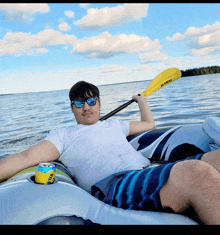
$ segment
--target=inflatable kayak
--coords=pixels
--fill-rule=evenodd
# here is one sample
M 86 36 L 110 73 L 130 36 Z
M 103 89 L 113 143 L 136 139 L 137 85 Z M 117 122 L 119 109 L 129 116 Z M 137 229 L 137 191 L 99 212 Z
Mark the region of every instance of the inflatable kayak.
M 53 184 L 46 185 L 36 184 L 34 180 L 36 167 L 29 168 L 20 172 L 8 180 L 0 184 L 0 224 L 37 224 L 41 225 L 54 224 L 104 224 L 102 225 L 111 224 L 149 224 L 153 225 L 162 224 L 190 225 L 199 223 L 186 216 L 172 213 L 168 213 L 145 211 L 125 210 L 108 205 L 94 197 L 76 185 L 67 167 L 59 162 L 53 162 L 57 168 L 55 180 Z M 203 124 L 196 124 L 151 130 L 143 133 L 136 136 L 128 137 L 128 140 L 134 148 L 148 158 L 153 162 L 170 161 L 176 161 L 199 153 L 208 152 L 219 148 L 220 144 L 220 117 L 207 118 Z

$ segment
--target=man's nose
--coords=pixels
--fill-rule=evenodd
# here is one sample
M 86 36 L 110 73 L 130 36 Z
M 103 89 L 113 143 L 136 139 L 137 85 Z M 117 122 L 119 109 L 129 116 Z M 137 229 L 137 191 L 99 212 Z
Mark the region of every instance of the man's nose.
M 86 103 L 88 102 L 85 102 L 83 108 L 83 110 L 90 110 L 90 106 Z

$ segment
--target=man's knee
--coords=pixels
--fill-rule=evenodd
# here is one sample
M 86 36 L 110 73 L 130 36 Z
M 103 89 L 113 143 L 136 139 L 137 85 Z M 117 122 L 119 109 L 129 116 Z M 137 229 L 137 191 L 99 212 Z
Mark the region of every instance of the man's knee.
M 198 186 L 203 183 L 205 179 L 212 177 L 213 171 L 215 171 L 215 169 L 209 164 L 205 162 L 197 160 L 190 160 L 186 161 L 183 161 L 176 164 L 175 164 L 171 170 L 169 179 L 172 183 L 173 184 L 179 187 L 189 189 L 189 190 L 196 186 Z
M 160 192 L 161 202 L 163 207 L 168 207 L 172 208 L 176 212 L 180 212 L 186 209 L 190 206 L 190 200 L 194 192 L 203 184 L 205 180 L 211 177 L 212 171 L 214 169 L 212 166 L 205 162 L 197 160 L 191 160 L 187 161 L 183 161 L 175 164 L 171 170 L 170 175 L 167 182 L 161 190 Z

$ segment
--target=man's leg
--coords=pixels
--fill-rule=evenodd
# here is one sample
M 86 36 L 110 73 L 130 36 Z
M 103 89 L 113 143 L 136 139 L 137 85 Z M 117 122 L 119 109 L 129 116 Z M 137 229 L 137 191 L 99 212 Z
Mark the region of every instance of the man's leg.
M 200 219 L 202 221 L 206 224 L 220 224 L 220 173 L 213 167 L 209 164 L 203 161 L 195 160 L 190 160 L 186 161 L 183 161 L 175 164 L 172 168 L 167 182 L 161 190 L 160 195 L 161 203 L 163 207 L 170 207 L 174 212 L 178 213 L 182 212 L 190 206 L 192 206 Z
M 206 153 L 202 156 L 201 160 L 206 162 L 213 166 L 216 170 L 218 170 L 219 173 L 220 171 L 220 149 L 218 150 L 217 150 L 210 152 Z

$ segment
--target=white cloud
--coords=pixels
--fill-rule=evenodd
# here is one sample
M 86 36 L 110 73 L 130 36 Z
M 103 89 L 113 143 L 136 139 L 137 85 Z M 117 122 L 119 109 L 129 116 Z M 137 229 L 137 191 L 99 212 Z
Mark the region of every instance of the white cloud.
M 159 68 L 154 66 L 144 65 L 140 65 L 142 66 L 137 66 L 132 69 L 132 71 L 156 71 L 161 70 L 160 66 Z
M 195 56 L 199 56 L 213 54 L 218 54 L 220 51 L 220 39 L 219 41 L 220 35 L 220 22 L 216 22 L 212 25 L 207 25 L 201 28 L 191 27 L 189 27 L 183 35 L 179 33 L 174 34 L 173 37 L 167 37 L 165 38 L 169 41 L 176 41 L 184 39 L 186 45 L 190 50 L 190 54 L 194 55 Z
M 81 8 L 87 8 L 89 4 L 90 3 L 81 3 L 79 4 Z
M 72 45 L 73 47 L 72 53 L 78 54 L 83 56 L 86 58 L 108 58 L 117 55 L 121 54 L 136 53 L 143 53 L 148 52 L 148 55 L 142 54 L 142 60 L 148 60 L 148 62 L 157 60 L 161 61 L 166 59 L 166 55 L 157 52 L 163 47 L 160 44 L 159 40 L 151 41 L 148 37 L 140 36 L 133 34 L 129 35 L 123 34 L 113 36 L 108 32 L 103 33 L 98 36 L 79 40 L 73 35 L 62 34 L 61 32 L 51 29 L 46 29 L 34 35 L 29 33 L 16 32 L 18 33 L 8 32 L 0 42 L 0 56 L 9 55 L 14 55 L 18 56 L 23 55 L 35 55 L 44 53 L 48 53 L 47 47 L 55 45 L 64 45 L 63 48 L 67 49 L 67 44 Z M 63 25 L 64 22 L 59 25 L 60 30 L 65 30 L 68 26 L 67 24 Z
M 123 71 L 127 69 L 125 66 L 119 65 L 121 66 L 117 65 L 105 65 L 101 68 L 103 69 L 103 73 L 119 72 Z
M 217 55 L 215 56 L 210 56 L 212 57 L 206 56 L 201 56 L 191 57 L 187 57 L 181 61 L 181 69 L 184 70 L 192 68 L 196 68 L 206 66 L 215 66 L 220 61 L 220 57 Z
M 211 46 L 220 45 L 220 26 L 219 29 L 214 32 L 207 34 L 201 35 L 198 39 L 198 44 L 202 46 Z
M 71 27 L 67 24 L 69 23 L 63 22 L 58 25 L 60 26 L 58 26 L 61 31 L 67 31 L 71 29 Z
M 171 59 L 166 62 L 168 64 L 177 64 L 181 63 L 181 60 L 179 59 Z
M 184 39 L 184 35 L 179 34 L 181 33 L 177 33 L 172 36 L 174 37 L 169 37 L 169 36 L 165 38 L 169 41 L 176 41 Z
M 48 49 L 44 48 L 40 48 L 36 49 L 37 54 L 38 53 L 42 53 L 41 54 L 43 53 L 44 54 L 48 53 Z
M 207 25 L 202 28 L 191 27 L 187 29 L 187 32 L 186 30 L 185 35 L 189 36 L 198 35 L 198 36 L 206 34 L 213 33 L 220 29 L 220 22 L 215 22 L 214 24 L 210 26 L 211 25 Z
M 72 53 L 80 54 L 88 58 L 106 58 L 114 56 L 119 54 L 136 53 L 149 51 L 160 50 L 161 46 L 158 40 L 151 41 L 148 37 L 144 37 L 132 34 L 130 35 L 123 34 L 112 36 L 109 32 L 105 32 L 100 35 L 96 37 L 86 38 L 87 39 L 78 40 L 74 46 Z
M 164 54 L 157 50 L 152 52 L 141 54 L 140 53 L 139 59 L 140 57 L 140 62 L 143 63 L 147 63 L 156 62 L 163 61 L 168 59 L 168 55 Z
M 78 70 L 74 70 L 73 73 L 82 74 L 83 74 L 83 70 L 81 69 L 76 69 Z
M 105 28 L 114 26 L 123 25 L 130 22 L 135 20 L 139 20 L 147 15 L 148 4 L 124 4 L 114 7 L 110 7 L 112 8 L 107 7 L 99 9 L 92 8 L 87 10 L 87 15 L 85 16 L 81 19 L 73 23 L 76 24 L 74 25 L 80 26 L 82 30 L 97 30 L 101 28 Z
M 48 49 L 44 48 L 30 48 L 30 49 L 26 51 L 26 54 L 29 56 L 36 56 L 40 54 L 47 54 L 48 53 Z M 19 56 L 19 54 L 16 55 Z
M 66 17 L 71 18 L 73 18 L 75 15 L 76 14 L 72 11 L 65 11 L 64 13 Z
M 18 3 L 13 4 L 9 3 L 11 4 L 2 3 L 4 4 L 0 4 L 0 11 L 2 11 L 4 12 L 3 17 L 4 20 L 15 20 L 24 22 L 27 21 L 33 20 L 32 16 L 37 13 L 47 13 L 50 11 L 50 7 L 47 4 L 43 3 L 40 4 L 36 3 L 31 3 L 23 4 L 25 3 L 17 4 Z
M 17 33 L 9 32 L 4 36 L 3 40 L 0 40 L 0 57 L 6 55 L 17 55 L 17 56 L 26 54 L 27 55 L 32 55 L 36 53 L 38 54 L 41 53 L 47 53 L 48 51 L 45 47 L 56 45 L 69 44 L 74 44 L 77 40 L 75 36 L 73 35 L 64 35 L 57 31 L 52 29 L 46 29 L 42 31 L 35 35 L 28 34 L 20 32 Z
M 210 54 L 210 53 L 215 51 L 217 48 L 217 47 L 203 47 L 205 48 L 196 49 L 192 49 L 191 51 L 193 55 L 198 56 L 206 55 Z M 218 49 L 219 51 L 220 47 L 218 47 Z

